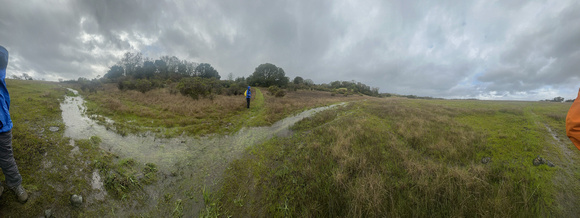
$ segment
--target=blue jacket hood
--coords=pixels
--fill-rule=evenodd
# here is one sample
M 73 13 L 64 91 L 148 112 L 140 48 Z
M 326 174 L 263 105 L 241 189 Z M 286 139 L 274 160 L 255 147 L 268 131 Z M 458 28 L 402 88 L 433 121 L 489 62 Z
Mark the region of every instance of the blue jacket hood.
M 8 52 L 4 47 L 0 46 L 0 132 L 7 132 L 11 130 L 13 126 L 10 116 L 9 112 L 10 104 L 10 97 L 6 85 L 5 81 L 6 75 L 6 70 L 8 62 L 8 56 L 9 58 Z
M 0 69 L 4 69 L 4 71 L 7 67 L 8 59 L 8 51 L 2 46 L 0 46 Z

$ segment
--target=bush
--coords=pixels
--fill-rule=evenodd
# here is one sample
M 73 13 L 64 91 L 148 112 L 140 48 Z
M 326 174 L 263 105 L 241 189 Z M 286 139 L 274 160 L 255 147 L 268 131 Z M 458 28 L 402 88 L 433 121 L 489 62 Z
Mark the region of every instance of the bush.
M 144 93 L 153 89 L 153 83 L 148 80 L 144 79 L 140 79 L 136 81 L 136 86 L 135 84 L 136 89 L 142 93 Z
M 177 85 L 176 83 L 172 83 L 168 85 L 168 89 L 170 94 L 175 95 L 178 93 L 179 93 L 179 88 L 178 90 Z
M 83 91 L 87 91 L 93 93 L 100 89 L 102 89 L 102 85 L 100 81 L 96 79 L 89 80 L 85 78 L 79 78 L 78 81 L 79 85 L 80 84 L 82 92 Z
M 268 92 L 271 94 L 269 95 L 274 95 L 281 89 L 277 86 L 270 86 L 268 89 Z
M 287 86 L 287 91 L 290 92 L 294 92 L 298 90 L 300 88 L 301 88 L 302 85 L 300 84 L 289 83 Z
M 187 95 L 196 100 L 200 97 L 206 97 L 210 96 L 213 98 L 215 94 L 221 94 L 222 88 L 217 79 L 209 78 L 205 78 L 196 77 L 192 78 L 182 78 L 177 86 L 177 88 L 182 95 Z
M 333 90 L 338 94 L 346 94 L 348 93 L 348 89 L 346 88 L 340 88 Z
M 275 97 L 284 97 L 286 93 L 284 90 L 279 90 L 275 93 Z
M 135 90 L 136 88 L 135 82 L 131 80 L 123 80 L 125 81 L 120 81 L 118 82 L 118 86 L 120 90 Z
M 225 94 L 230 96 L 233 95 L 239 95 L 243 94 L 246 89 L 247 85 L 248 84 L 243 83 L 239 83 L 226 81 L 222 84 L 225 88 Z

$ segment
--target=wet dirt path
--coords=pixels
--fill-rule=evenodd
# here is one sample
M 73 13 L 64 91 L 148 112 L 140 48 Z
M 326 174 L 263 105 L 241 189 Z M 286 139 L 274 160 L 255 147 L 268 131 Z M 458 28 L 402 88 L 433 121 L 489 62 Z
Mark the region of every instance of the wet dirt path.
M 578 217 L 580 213 L 580 207 L 577 206 L 580 202 L 580 182 L 577 178 L 577 175 L 580 171 L 580 167 L 576 165 L 580 160 L 579 154 L 574 149 L 566 135 L 560 135 L 552 126 L 545 122 L 540 121 L 539 116 L 532 112 L 533 118 L 537 125 L 545 129 L 547 133 L 545 141 L 551 144 L 544 149 L 547 159 L 553 162 L 558 169 L 553 179 L 553 182 L 556 189 L 556 201 L 559 206 L 558 209 L 564 217 Z
M 149 134 L 142 136 L 135 135 L 121 136 L 99 124 L 84 115 L 85 108 L 83 97 L 78 96 L 66 96 L 64 101 L 61 105 L 63 120 L 66 126 L 64 135 L 73 139 L 86 139 L 92 136 L 97 136 L 102 140 L 101 148 L 116 154 L 123 158 L 132 158 L 141 163 L 154 163 L 158 166 L 161 176 L 158 183 L 144 188 L 148 196 L 146 205 L 157 205 L 168 193 L 175 199 L 179 199 L 184 208 L 183 213 L 189 215 L 197 215 L 203 207 L 202 190 L 215 185 L 228 164 L 239 156 L 246 147 L 262 142 L 274 136 L 288 136 L 292 134 L 289 127 L 304 118 L 312 115 L 320 111 L 335 107 L 336 105 L 311 109 L 277 122 L 271 126 L 244 128 L 234 134 L 222 136 L 195 138 L 191 137 L 157 138 Z M 136 211 L 133 207 L 132 212 L 140 213 L 158 209 L 149 207 Z M 79 93 L 71 89 L 75 94 Z

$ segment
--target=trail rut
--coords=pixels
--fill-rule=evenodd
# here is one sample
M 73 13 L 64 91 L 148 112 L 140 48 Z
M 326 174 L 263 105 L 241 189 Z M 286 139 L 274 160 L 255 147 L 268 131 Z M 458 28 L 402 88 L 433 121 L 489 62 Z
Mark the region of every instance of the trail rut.
M 561 136 L 546 123 L 541 123 L 545 128 L 552 138 L 547 136 L 546 141 L 550 141 L 553 146 L 558 149 L 551 149 L 545 150 L 548 156 L 547 158 L 552 161 L 559 169 L 556 173 L 553 180 L 557 192 L 555 197 L 557 202 L 560 206 L 561 212 L 564 217 L 577 217 L 580 213 L 580 207 L 578 207 L 580 199 L 577 195 L 580 191 L 580 181 L 575 178 L 580 169 L 575 163 L 578 163 L 579 158 L 578 156 L 578 152 L 572 149 L 575 146 L 571 146 L 566 136 Z

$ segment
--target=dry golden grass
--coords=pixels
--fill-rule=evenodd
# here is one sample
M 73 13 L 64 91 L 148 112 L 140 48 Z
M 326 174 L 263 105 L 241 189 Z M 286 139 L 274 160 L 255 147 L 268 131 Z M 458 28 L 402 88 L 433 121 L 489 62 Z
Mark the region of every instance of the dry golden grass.
M 286 96 L 280 98 L 270 94 L 265 91 L 263 92 L 264 94 L 266 110 L 265 119 L 269 125 L 271 124 L 289 115 L 289 114 L 301 111 L 305 109 L 341 102 L 348 102 L 374 98 L 369 96 L 351 95 L 347 96 L 341 95 L 333 95 L 329 92 L 302 90 L 297 90 L 299 91 L 287 92 Z M 264 87 L 262 90 L 266 90 Z
M 309 108 L 326 105 L 338 102 L 355 101 L 370 98 L 365 96 L 351 95 L 347 97 L 343 95 L 332 96 L 330 92 L 310 91 L 302 90 L 288 93 L 285 97 L 280 98 L 267 94 L 261 95 L 259 91 L 254 88 L 251 106 L 251 110 L 247 110 L 245 96 L 236 96 L 216 95 L 211 98 L 201 98 L 197 100 L 178 94 L 171 94 L 168 89 L 157 89 L 144 93 L 133 90 L 119 90 L 115 84 L 104 84 L 103 89 L 95 93 L 84 93 L 89 103 L 87 113 L 95 115 L 103 115 L 115 121 L 111 128 L 115 129 L 120 133 L 150 131 L 159 127 L 178 129 L 165 131 L 164 136 L 170 136 L 183 133 L 194 135 L 201 135 L 217 133 L 230 133 L 239 129 L 243 126 L 253 126 L 270 125 L 292 114 Z
M 275 139 L 261 145 L 251 147 L 243 158 L 231 165 L 231 170 L 227 172 L 219 201 L 226 213 L 256 216 L 345 217 L 508 217 L 520 216 L 529 217 L 555 215 L 550 185 L 551 181 L 537 178 L 549 178 L 555 170 L 547 167 L 534 167 L 530 161 L 542 148 L 535 135 L 522 132 L 523 127 L 530 129 L 525 110 L 509 103 L 490 104 L 493 108 L 470 107 L 472 102 L 464 102 L 409 100 L 390 98 L 355 103 L 343 108 L 321 112 L 314 116 L 297 123 L 295 130 L 301 131 L 292 138 Z M 248 203 L 242 206 L 231 204 L 231 196 Z M 492 163 L 483 164 L 480 160 L 488 155 L 492 157 Z M 255 184 L 252 189 L 247 188 L 246 184 Z M 501 139 L 501 134 L 511 135 Z M 533 146 L 524 151 L 524 146 Z
M 84 93 L 88 101 L 88 114 L 97 115 L 103 115 L 114 120 L 114 124 L 102 123 L 114 129 L 121 134 L 155 130 L 160 132 L 159 127 L 169 128 L 160 133 L 164 136 L 171 136 L 185 133 L 191 135 L 201 135 L 217 133 L 229 133 L 242 127 L 243 119 L 239 119 L 245 110 L 245 100 L 243 96 L 230 96 L 218 95 L 211 98 L 204 98 L 197 100 L 178 94 L 172 94 L 166 89 L 158 89 L 143 93 L 132 90 L 119 90 L 115 84 L 104 84 L 104 90 L 96 93 Z
M 202 98 L 198 100 L 193 100 L 192 98 L 178 94 L 170 94 L 167 89 L 157 89 L 144 93 L 133 90 L 120 91 L 114 84 L 105 84 L 105 91 L 90 99 L 104 103 L 105 107 L 110 110 L 119 113 L 140 114 L 144 116 L 150 116 L 153 118 L 169 118 L 175 116 L 187 116 L 202 117 L 218 110 L 222 113 L 227 114 L 243 109 L 245 105 L 244 97 L 236 96 L 231 96 L 217 95 L 213 100 L 206 98 Z M 152 111 L 156 113 L 147 114 L 143 111 Z

